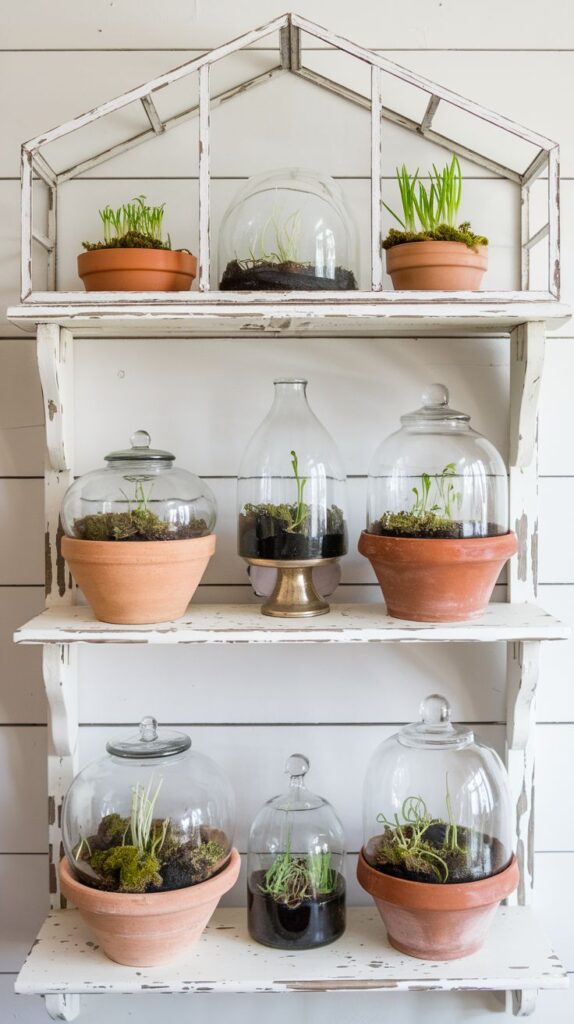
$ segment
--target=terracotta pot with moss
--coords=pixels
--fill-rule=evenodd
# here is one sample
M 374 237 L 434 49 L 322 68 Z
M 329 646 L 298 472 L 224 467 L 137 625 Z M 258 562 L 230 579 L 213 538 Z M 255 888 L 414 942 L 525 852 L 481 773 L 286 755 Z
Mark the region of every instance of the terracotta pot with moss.
M 189 291 L 196 275 L 197 259 L 187 249 L 172 250 L 170 238 L 162 239 L 162 226 L 165 203 L 157 207 L 148 206 L 143 195 L 115 210 L 108 206 L 100 212 L 104 233 L 103 241 L 82 243 L 86 251 L 78 256 L 78 272 L 87 291 Z
M 467 221 L 457 226 L 457 217 L 462 195 L 462 175 L 458 159 L 454 155 L 451 162 L 439 171 L 435 164 L 428 174 L 430 184 L 426 187 L 419 179 L 419 172 L 410 175 L 405 165 L 396 173 L 403 210 L 402 218 L 385 204 L 388 210 L 401 226 L 401 230 L 391 228 L 383 244 L 386 254 L 386 267 L 396 290 L 468 291 L 479 290 L 488 263 L 487 250 L 488 240 L 483 236 L 475 234 Z
M 139 430 L 132 436 L 132 448 L 110 453 L 105 458 L 107 466 L 81 477 L 73 483 L 64 496 L 61 514 L 65 535 L 62 540 L 62 552 L 78 585 L 101 621 L 121 624 L 147 624 L 173 620 L 183 616 L 215 549 L 214 527 L 216 516 L 215 498 L 207 485 L 194 474 L 174 466 L 174 456 L 169 452 L 150 448 L 150 434 Z
M 145 717 L 135 735 L 111 738 L 106 745 L 107 755 L 87 765 L 73 780 L 63 805 L 63 836 L 65 855 L 59 867 L 63 895 L 74 905 L 106 955 L 118 963 L 135 966 L 154 966 L 182 957 L 198 941 L 222 895 L 234 885 L 240 869 L 240 856 L 232 846 L 234 822 L 234 799 L 230 784 L 220 767 L 210 758 L 191 749 L 190 736 L 160 728 L 153 717 Z

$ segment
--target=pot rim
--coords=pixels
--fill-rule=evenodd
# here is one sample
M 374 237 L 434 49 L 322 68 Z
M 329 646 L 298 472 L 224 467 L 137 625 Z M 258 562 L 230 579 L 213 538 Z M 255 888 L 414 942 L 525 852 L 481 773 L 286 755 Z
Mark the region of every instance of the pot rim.
M 147 263 L 189 263 L 191 273 L 191 267 L 196 268 L 197 264 L 197 257 L 186 250 L 158 249 L 141 247 L 113 247 L 107 248 L 90 250 L 79 253 L 77 257 L 78 265 L 94 260 L 101 262 L 123 263 L 128 258 L 133 255 Z
M 155 893 L 122 893 L 99 890 L 86 885 L 75 878 L 66 856 L 62 857 L 59 866 L 60 880 L 64 894 L 79 910 L 102 914 L 123 914 L 137 916 L 167 914 L 208 903 L 220 898 L 222 894 L 232 888 L 238 877 L 241 864 L 241 858 L 236 848 L 232 847 L 227 864 L 216 874 L 203 882 L 179 889 Z
M 154 562 L 167 562 L 192 561 L 212 556 L 216 548 L 216 535 L 211 533 L 200 537 L 164 541 L 90 541 L 66 536 L 62 537 L 61 546 L 62 554 L 66 560 L 88 563 L 138 564 L 145 561 Z
M 375 534 L 362 530 L 358 543 L 358 551 L 367 557 L 384 558 L 391 560 L 442 562 L 448 555 L 452 560 L 463 561 L 484 561 L 511 557 L 518 549 L 518 542 L 515 534 L 512 530 L 502 534 L 481 537 L 459 538 L 428 538 L 398 537 Z
M 519 880 L 518 864 L 514 852 L 507 867 L 495 874 L 479 880 L 465 883 L 441 884 L 420 882 L 403 879 L 388 875 L 373 868 L 366 859 L 363 848 L 359 855 L 357 867 L 357 878 L 362 887 L 376 899 L 415 910 L 454 911 L 489 905 L 499 902 L 515 890 Z

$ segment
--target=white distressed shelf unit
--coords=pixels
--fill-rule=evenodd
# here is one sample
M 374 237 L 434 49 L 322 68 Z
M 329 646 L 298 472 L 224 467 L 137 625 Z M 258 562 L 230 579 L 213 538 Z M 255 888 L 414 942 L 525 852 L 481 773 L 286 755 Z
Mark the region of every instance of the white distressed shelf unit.
M 564 969 L 545 944 L 528 904 L 532 897 L 533 807 L 535 698 L 541 641 L 564 639 L 569 630 L 536 606 L 538 533 L 537 424 L 547 329 L 560 326 L 571 314 L 559 300 L 559 154 L 557 144 L 293 14 L 287 14 L 26 143 L 22 149 L 22 302 L 8 311 L 12 323 L 37 335 L 37 354 L 45 408 L 47 454 L 45 480 L 47 610 L 17 631 L 16 643 L 43 644 L 43 674 L 49 710 L 50 744 L 48 757 L 50 886 L 53 913 L 45 924 L 17 982 L 17 991 L 44 994 L 49 1015 L 59 1020 L 77 1017 L 81 992 L 222 991 L 479 989 L 508 991 L 517 1016 L 534 1010 L 537 989 L 563 987 Z M 77 767 L 78 715 L 78 645 L 90 643 L 374 643 L 504 641 L 507 645 L 506 759 L 512 793 L 516 854 L 521 874 L 518 892 L 500 913 L 484 951 L 463 961 L 432 965 L 402 957 L 387 946 L 376 911 L 351 910 L 346 935 L 331 947 L 292 956 L 251 946 L 244 932 L 244 912 L 220 910 L 196 952 L 180 966 L 140 972 L 109 963 L 87 940 L 74 910 L 62 911 L 56 867 L 61 854 L 60 805 Z M 172 335 L 187 338 L 345 337 L 442 336 L 491 335 L 510 347 L 509 518 L 520 549 L 508 568 L 507 603 L 491 605 L 479 620 L 450 624 L 406 623 L 388 617 L 380 605 L 334 605 L 329 616 L 300 623 L 266 620 L 250 606 L 193 605 L 179 622 L 146 627 L 112 626 L 97 622 L 88 607 L 74 605 L 74 591 L 61 554 L 59 512 L 62 496 L 73 477 L 74 394 L 73 375 L 74 338 L 164 338 Z M 371 112 L 370 290 L 365 292 L 223 293 L 212 290 L 210 222 L 210 112 L 215 106 L 283 74 L 293 74 Z M 197 115 L 199 124 L 199 291 L 188 293 L 91 293 L 58 291 L 58 194 L 65 182 Z M 522 207 L 520 290 L 512 292 L 432 293 L 382 291 L 381 134 L 386 119 L 516 184 Z M 52 165 L 52 145 L 131 105 L 144 109 L 144 130 L 73 165 Z M 531 154 L 521 167 L 509 167 L 437 131 L 433 123 L 438 107 L 457 110 L 514 138 Z M 210 89 L 210 67 L 221 59 L 276 33 L 279 47 L 278 66 L 216 95 Z M 368 65 L 371 95 L 362 95 L 304 66 L 301 37 L 311 37 Z M 162 122 L 152 95 L 194 73 L 199 77 L 199 103 Z M 384 104 L 387 76 L 400 80 L 425 97 L 424 115 L 418 121 Z M 534 181 L 547 177 L 547 221 L 531 232 L 530 193 Z M 530 253 L 541 243 L 548 245 L 547 284 L 543 291 L 531 291 Z M 43 229 L 34 224 L 32 201 L 34 175 L 48 188 L 48 219 Z M 48 253 L 47 291 L 33 291 L 32 252 L 36 244 Z

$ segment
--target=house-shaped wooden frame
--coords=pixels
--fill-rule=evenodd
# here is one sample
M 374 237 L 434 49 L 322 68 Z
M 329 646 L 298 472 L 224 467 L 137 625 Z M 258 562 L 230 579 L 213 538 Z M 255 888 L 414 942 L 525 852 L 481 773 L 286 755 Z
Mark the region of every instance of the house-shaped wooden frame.
M 381 121 L 388 120 L 520 186 L 521 196 L 521 291 L 468 293 L 476 301 L 558 300 L 560 284 L 559 232 L 559 149 L 556 143 L 438 85 L 291 12 L 210 51 L 25 143 L 22 148 L 22 236 L 21 297 L 22 303 L 54 299 L 53 290 L 57 288 L 57 186 L 194 117 L 199 117 L 199 292 L 210 292 L 210 112 L 214 107 L 264 83 L 276 75 L 290 72 L 371 112 L 371 291 L 360 295 L 373 301 L 382 290 L 383 272 L 381 241 Z M 51 143 L 133 103 L 142 104 L 149 126 L 144 130 L 57 172 L 48 162 L 42 150 Z M 528 144 L 534 154 L 523 169 L 509 167 L 437 131 L 432 124 L 440 104 L 450 105 Z M 370 66 L 371 98 L 304 66 L 301 52 L 301 32 Z M 210 67 L 222 59 L 279 32 L 278 64 L 216 95 L 210 92 Z M 163 121 L 154 102 L 154 93 L 196 73 L 199 79 L 199 103 Z M 389 75 L 418 89 L 429 98 L 420 122 L 385 105 L 384 77 Z M 530 190 L 533 182 L 543 174 L 548 180 L 547 221 L 534 234 L 530 235 Z M 548 281 L 546 290 L 530 291 L 530 253 L 533 247 L 548 238 Z M 32 212 L 32 185 L 34 175 L 43 180 L 49 191 L 47 226 L 42 232 L 34 226 Z M 36 243 L 48 252 L 48 287 L 52 292 L 32 292 L 32 251 Z M 216 303 L 219 292 L 212 291 L 209 298 Z M 83 295 L 84 303 L 97 300 Z M 321 293 L 326 302 L 330 293 Z

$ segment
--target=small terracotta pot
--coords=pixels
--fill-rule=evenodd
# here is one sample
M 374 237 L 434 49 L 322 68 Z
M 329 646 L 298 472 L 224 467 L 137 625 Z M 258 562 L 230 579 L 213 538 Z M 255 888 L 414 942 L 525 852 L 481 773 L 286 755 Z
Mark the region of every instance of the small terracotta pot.
M 358 862 L 357 877 L 362 887 L 371 894 L 387 930 L 388 940 L 393 947 L 411 956 L 426 960 L 450 960 L 470 955 L 482 947 L 499 902 L 517 888 L 519 877 L 518 865 L 514 856 L 506 869 L 490 877 L 474 882 L 456 884 L 438 884 L 415 882 L 386 875 L 370 866 L 361 851 Z
M 153 966 L 163 964 L 184 956 L 197 942 L 215 910 L 221 897 L 236 883 L 240 869 L 240 855 L 234 847 L 227 866 L 216 875 L 206 881 L 184 888 L 166 892 L 143 894 L 130 894 L 102 891 L 83 884 L 74 877 L 66 858 L 60 861 L 60 879 L 62 892 L 68 900 L 76 906 L 84 922 L 94 934 L 104 953 L 113 961 L 130 966 Z
M 487 606 L 499 574 L 507 560 L 517 551 L 517 541 L 514 533 L 481 538 L 449 539 L 407 538 L 377 535 L 362 531 L 358 546 L 359 552 L 370 560 L 382 590 L 389 615 L 397 618 L 417 621 L 444 622 L 465 620 L 481 614 Z
M 436 240 L 403 243 L 386 250 L 386 266 L 395 290 L 419 290 L 456 291 L 479 290 L 488 263 L 487 246 L 479 246 L 475 249 L 470 248 L 462 242 L 455 242 Z
M 87 291 L 188 291 L 196 275 L 197 265 L 196 257 L 189 253 L 181 251 L 139 248 L 113 248 L 87 251 L 77 257 L 78 273 Z
M 62 552 L 74 578 L 99 620 L 117 624 L 147 624 L 172 620 L 183 616 L 215 550 L 216 540 L 214 533 L 203 537 L 182 540 L 156 541 L 90 541 L 67 537 L 62 537 Z

